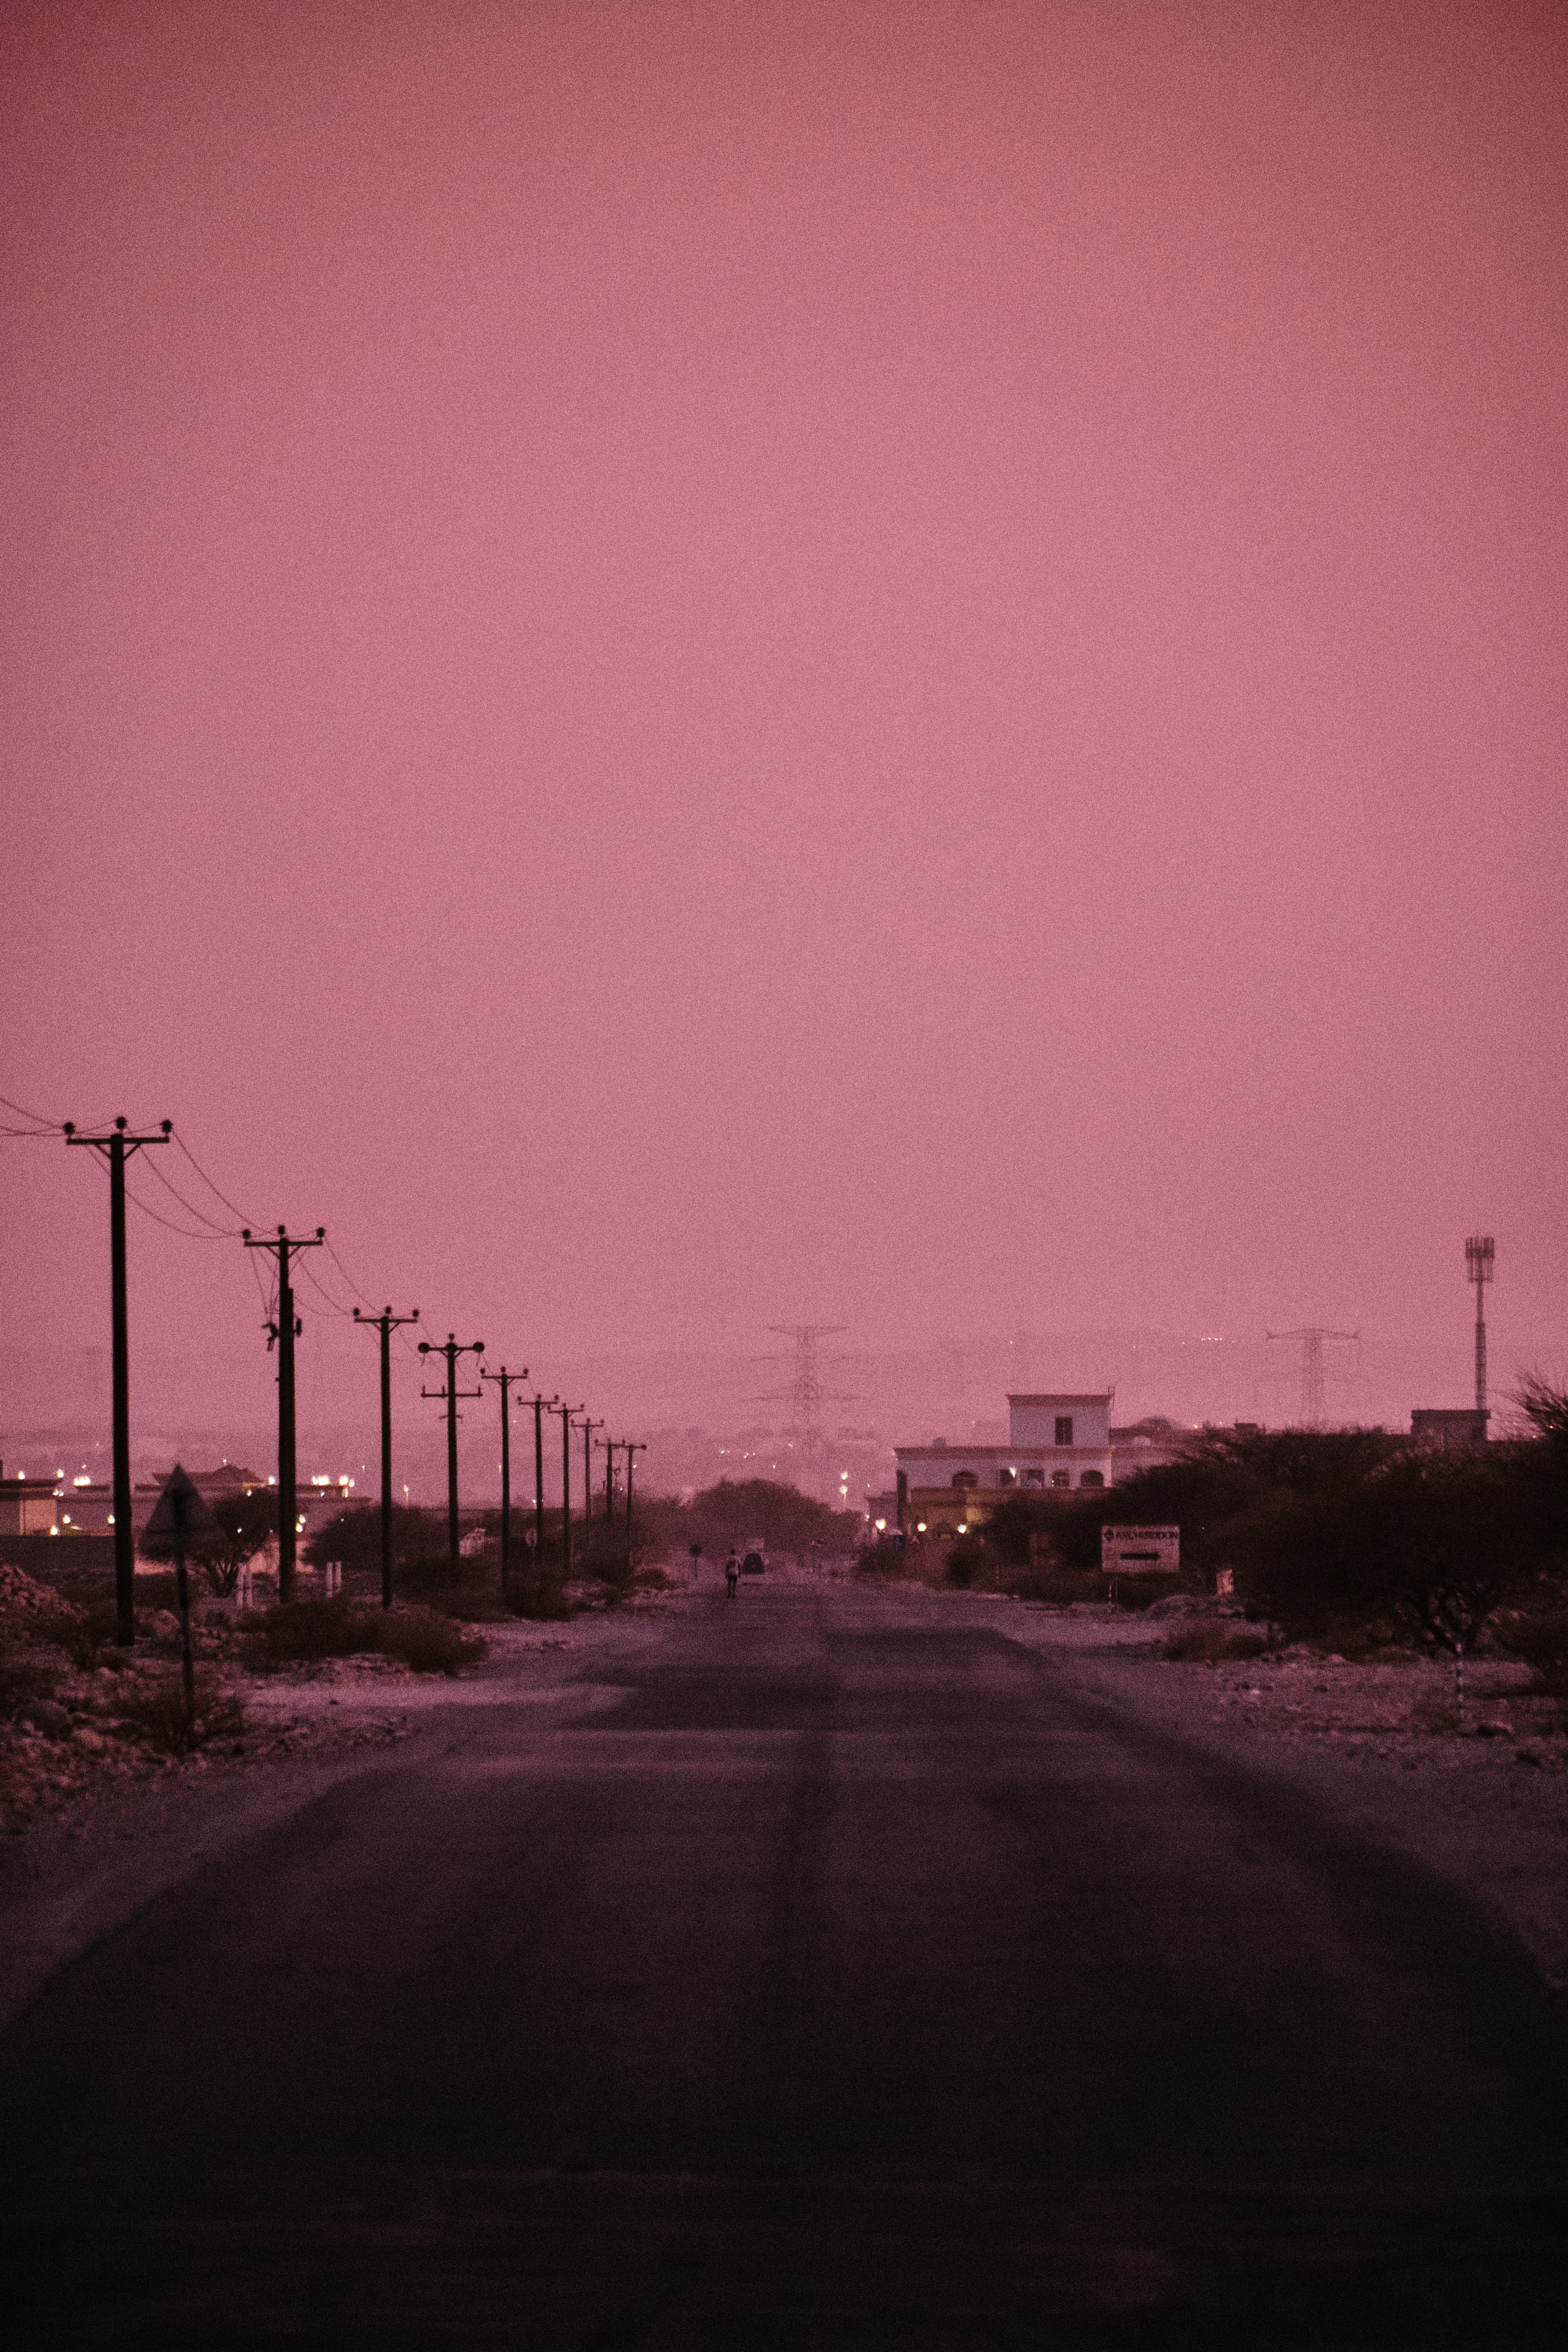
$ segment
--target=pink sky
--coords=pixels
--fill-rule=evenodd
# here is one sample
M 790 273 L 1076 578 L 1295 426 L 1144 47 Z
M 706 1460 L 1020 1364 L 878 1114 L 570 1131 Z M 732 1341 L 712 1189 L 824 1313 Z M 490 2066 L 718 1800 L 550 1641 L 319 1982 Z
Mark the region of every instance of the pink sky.
M 862 1343 L 1080 1326 L 1243 1333 L 1314 1321 L 1425 1339 L 1462 1332 L 1464 1234 L 1497 1234 L 1496 1370 L 1564 1356 L 1564 404 L 1568 19 L 1557 6 L 742 5 L 55 5 L 4 10 L 5 1014 L 0 1090 L 56 1118 L 171 1117 L 248 1216 L 326 1226 L 367 1291 L 535 1363 L 621 1344 L 761 1347 L 769 1321 L 841 1321 Z M 5 1349 L 106 1330 L 106 1214 L 84 1154 L 0 1144 Z M 237 1244 L 191 1244 L 137 1221 L 132 1315 L 148 1343 L 248 1344 L 258 1309 Z

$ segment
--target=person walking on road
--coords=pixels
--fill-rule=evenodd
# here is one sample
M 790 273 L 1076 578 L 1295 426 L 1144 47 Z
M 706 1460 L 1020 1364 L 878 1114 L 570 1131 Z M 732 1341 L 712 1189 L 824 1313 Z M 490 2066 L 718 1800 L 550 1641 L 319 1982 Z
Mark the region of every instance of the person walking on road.
M 737 1595 L 740 1568 L 737 1551 L 732 1546 L 726 1562 L 725 1572 L 728 1598 L 732 1601 Z

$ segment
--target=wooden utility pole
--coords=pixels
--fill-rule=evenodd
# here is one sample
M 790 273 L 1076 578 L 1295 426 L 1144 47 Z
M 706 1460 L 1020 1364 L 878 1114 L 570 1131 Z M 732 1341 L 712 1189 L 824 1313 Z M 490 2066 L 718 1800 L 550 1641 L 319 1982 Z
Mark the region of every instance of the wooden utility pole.
M 275 1239 L 254 1239 L 248 1228 L 241 1231 L 244 1246 L 274 1254 L 279 1265 L 279 1294 L 276 1321 L 268 1324 L 268 1349 L 279 1344 L 279 1603 L 292 1601 L 297 1551 L 297 1496 L 295 1341 L 303 1328 L 296 1315 L 289 1276 L 289 1254 L 322 1244 L 325 1227 L 319 1227 L 313 1238 L 291 1238 L 280 1223 Z
M 562 1502 L 563 1522 L 563 1547 L 562 1555 L 563 1581 L 570 1579 L 572 1564 L 571 1492 L 571 1461 L 570 1433 L 572 1418 L 584 1408 L 562 1404 L 550 1408 L 559 1413 L 563 1422 L 563 1496 Z
M 542 1571 L 543 1564 L 545 1505 L 544 1496 L 542 1419 L 544 1412 L 554 1409 L 557 1400 L 536 1392 L 531 1402 L 534 1417 L 536 1495 L 535 1503 L 535 1572 Z
M 622 1445 L 626 1455 L 626 1524 L 629 1546 L 632 1530 L 633 1493 L 633 1477 L 635 1453 L 647 1450 L 647 1443 L 625 1441 Z
M 408 1316 L 395 1316 L 388 1306 L 380 1317 L 363 1316 L 356 1305 L 353 1318 L 380 1332 L 381 1491 L 381 1545 L 382 1598 L 384 1609 L 391 1609 L 393 1597 L 390 1337 L 392 1328 L 419 1321 L 419 1310 L 416 1308 Z
M 112 1474 L 117 1645 L 129 1646 L 134 1642 L 134 1539 L 130 1465 L 128 1339 L 124 1166 L 126 1158 L 142 1147 L 168 1142 L 173 1121 L 163 1120 L 160 1134 L 130 1134 L 126 1118 L 121 1117 L 109 1135 L 79 1135 L 72 1121 L 63 1126 L 67 1144 L 97 1149 L 109 1161 L 110 1185 L 112 1379 Z
M 529 1378 L 527 1367 L 520 1373 L 512 1372 L 503 1366 L 498 1373 L 480 1369 L 480 1379 L 494 1381 L 500 1387 L 501 1423 L 501 1477 L 502 1485 L 500 1545 L 500 1577 L 503 1595 L 508 1589 L 510 1528 L 510 1390 L 511 1382 Z
M 591 1467 L 592 1431 L 605 1425 L 603 1419 L 595 1421 L 584 1414 L 581 1423 L 584 1444 L 584 1528 L 592 1525 L 592 1488 Z
M 458 1399 L 479 1397 L 483 1391 L 463 1391 L 457 1387 L 456 1362 L 466 1352 L 483 1355 L 483 1341 L 459 1344 L 450 1333 L 446 1343 L 419 1342 L 420 1354 L 437 1353 L 447 1360 L 447 1386 L 435 1391 L 422 1389 L 422 1396 L 443 1400 L 447 1406 L 448 1538 L 449 1562 L 456 1572 L 460 1561 L 458 1517 L 457 1428 Z

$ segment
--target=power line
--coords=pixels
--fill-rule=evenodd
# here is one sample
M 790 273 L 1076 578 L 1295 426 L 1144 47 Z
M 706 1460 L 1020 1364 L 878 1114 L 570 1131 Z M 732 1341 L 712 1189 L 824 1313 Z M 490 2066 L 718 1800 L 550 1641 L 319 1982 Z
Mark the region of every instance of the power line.
M 245 1213 L 226 1195 L 196 1160 L 181 1136 L 176 1131 L 173 1139 L 195 1171 L 224 1206 L 244 1224 L 247 1221 Z M 253 1225 L 256 1221 L 248 1220 Z
M 363 1305 L 368 1306 L 372 1303 L 368 1296 L 353 1279 L 329 1239 L 325 1244 L 328 1253 L 351 1290 Z
M 308 1262 L 302 1261 L 300 1270 L 310 1283 L 329 1310 L 345 1319 L 352 1319 L 353 1310 L 336 1300 L 316 1276 Z
M 157 1179 L 187 1213 L 211 1230 L 213 1234 L 226 1239 L 237 1237 L 240 1228 L 222 1226 L 185 1198 L 164 1174 L 157 1163 L 149 1162 L 148 1167 Z
M 127 1185 L 125 1197 L 144 1214 L 167 1230 L 181 1237 L 201 1243 L 214 1242 L 233 1237 L 216 1233 L 195 1231 L 176 1223 L 153 1209 Z

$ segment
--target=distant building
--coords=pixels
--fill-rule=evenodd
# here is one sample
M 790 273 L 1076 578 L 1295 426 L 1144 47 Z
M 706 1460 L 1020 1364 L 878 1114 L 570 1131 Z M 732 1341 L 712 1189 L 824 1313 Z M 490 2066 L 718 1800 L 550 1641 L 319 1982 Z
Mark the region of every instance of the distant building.
M 983 1525 L 999 1504 L 1019 1493 L 1106 1488 L 1113 1480 L 1113 1453 L 1110 1422 L 1112 1391 L 1009 1395 L 1010 1435 L 1006 1444 L 950 1444 L 940 1438 L 924 1446 L 895 1446 L 900 1495 L 906 1496 L 905 1524 L 913 1530 L 942 1540 Z
M 53 1533 L 56 1526 L 57 1487 L 54 1479 L 32 1479 L 18 1475 L 0 1479 L 0 1537 Z
M 112 1531 L 113 1515 L 113 1486 L 81 1477 L 66 1482 L 58 1492 L 58 1523 L 62 1533 L 104 1535 Z
M 1460 1449 L 1488 1443 L 1489 1410 L 1470 1407 L 1455 1409 L 1414 1409 L 1411 1415 L 1411 1437 L 1426 1444 Z

